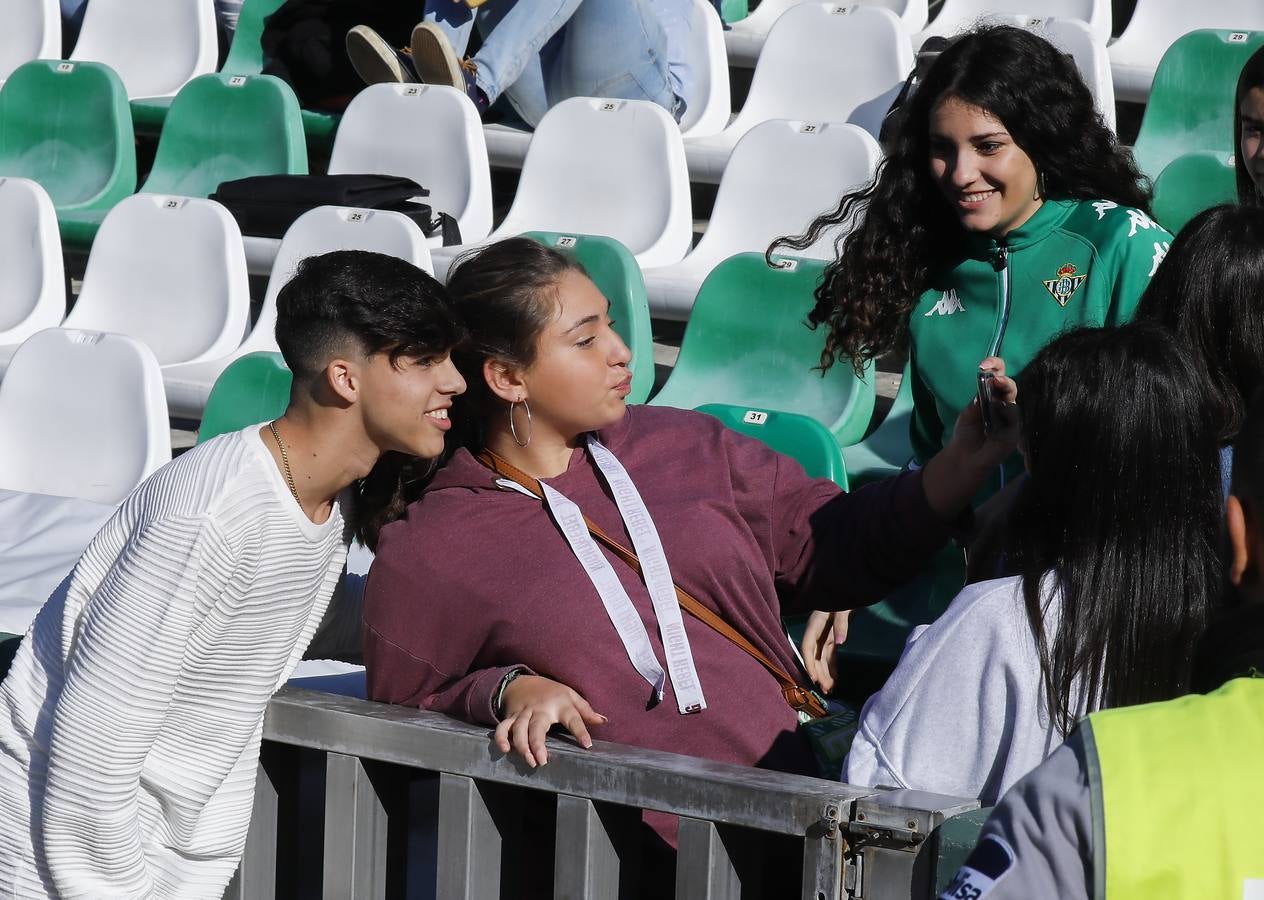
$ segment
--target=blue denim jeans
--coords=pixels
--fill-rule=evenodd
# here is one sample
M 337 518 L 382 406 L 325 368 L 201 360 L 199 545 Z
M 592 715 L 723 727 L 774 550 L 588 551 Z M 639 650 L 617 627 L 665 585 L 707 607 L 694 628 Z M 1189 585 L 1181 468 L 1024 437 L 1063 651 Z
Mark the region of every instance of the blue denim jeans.
M 471 29 L 476 22 L 484 42 L 473 59 L 477 66 L 476 83 L 493 103 L 503 92 L 524 120 L 534 127 L 552 105 L 571 97 L 582 96 L 650 100 L 679 117 L 684 107 L 674 95 L 668 75 L 667 38 L 649 0 L 491 0 L 474 11 L 459 0 L 427 0 L 425 18 L 443 28 L 459 56 L 465 53 Z

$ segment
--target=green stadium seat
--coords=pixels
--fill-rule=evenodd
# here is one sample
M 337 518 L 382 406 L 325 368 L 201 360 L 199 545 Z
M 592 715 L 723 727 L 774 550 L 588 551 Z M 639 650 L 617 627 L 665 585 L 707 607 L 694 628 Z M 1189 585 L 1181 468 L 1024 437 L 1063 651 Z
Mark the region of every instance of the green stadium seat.
M 769 266 L 761 253 L 740 253 L 721 262 L 702 283 L 683 339 L 678 360 L 666 384 L 650 403 L 690 408 L 716 403 L 797 413 L 814 417 L 831 432 L 842 447 L 857 442 L 867 430 L 875 401 L 873 377 L 857 378 L 847 363 L 836 364 L 823 374 L 817 370 L 824 341 L 823 331 L 808 329 L 805 318 L 813 303 L 812 293 L 823 277 L 825 262 L 806 259 L 785 259 L 782 267 Z
M 723 22 L 730 24 L 744 19 L 749 13 L 749 4 L 748 0 L 723 0 L 721 7 L 721 15 Z
M 799 462 L 810 477 L 831 479 L 845 490 L 848 486 L 847 473 L 841 450 L 832 434 L 815 419 L 798 414 L 719 404 L 708 404 L 698 408 L 698 411 L 714 416 L 736 431 L 760 440 L 774 450 Z
M 995 807 L 982 807 L 948 818 L 929 835 L 928 842 L 933 852 L 934 880 L 933 896 L 939 897 L 946 889 L 977 843 L 982 829 Z
M 1167 165 L 1155 182 L 1153 208 L 1155 219 L 1175 235 L 1187 222 L 1199 213 L 1216 205 L 1237 203 L 1237 190 L 1232 153 L 1204 150 L 1182 155 Z
M 261 74 L 264 63 L 261 41 L 266 19 L 282 5 L 285 0 L 244 0 L 227 57 L 220 70 L 220 74 L 232 76 L 251 76 Z M 302 117 L 305 134 L 311 148 L 328 151 L 332 146 L 340 115 L 303 110 Z M 138 101 L 132 104 L 137 133 L 156 136 L 161 131 L 171 103 L 171 99 Z
M 273 76 L 229 76 L 221 74 L 202 75 L 186 85 L 174 99 L 149 176 L 142 188 L 147 193 L 195 197 L 208 197 L 224 181 L 266 174 L 307 174 L 307 156 L 297 99 L 289 86 Z M 89 247 L 106 209 L 59 217 L 65 246 Z
M 552 232 L 527 232 L 524 236 L 573 254 L 584 266 L 592 280 L 611 304 L 610 313 L 615 322 L 615 330 L 632 352 L 633 383 L 627 401 L 631 403 L 644 403 L 653 388 L 655 373 L 651 327 L 646 290 L 640 268 L 630 251 L 619 241 L 605 236 L 569 235 Z
M 293 377 L 279 352 L 253 352 L 239 358 L 227 367 L 215 382 L 208 399 L 198 433 L 198 444 L 219 435 L 241 429 L 253 423 L 268 421 L 282 415 L 288 404 Z
M 1233 101 L 1238 77 L 1247 59 L 1264 44 L 1264 31 L 1245 32 L 1205 29 L 1187 33 L 1170 46 L 1159 62 L 1133 153 L 1141 170 L 1156 179 L 1169 163 L 1183 154 L 1201 150 L 1208 150 L 1231 154 L 1235 152 Z
M 910 438 L 910 422 L 913 406 L 912 385 L 906 365 L 897 395 L 878 428 L 861 442 L 844 448 L 843 453 L 852 486 L 858 486 L 890 476 L 900 471 L 913 456 Z
M 32 61 L 17 68 L 0 89 L 0 175 L 34 179 L 48 192 L 59 214 L 106 210 L 136 190 L 136 161 L 131 119 L 123 83 L 106 65 L 78 62 Z

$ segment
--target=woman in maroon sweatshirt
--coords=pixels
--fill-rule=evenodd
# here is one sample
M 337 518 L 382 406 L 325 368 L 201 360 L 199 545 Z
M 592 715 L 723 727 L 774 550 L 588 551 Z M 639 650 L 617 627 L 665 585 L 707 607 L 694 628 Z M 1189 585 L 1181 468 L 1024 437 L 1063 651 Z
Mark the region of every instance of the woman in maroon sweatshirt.
M 987 475 L 1014 449 L 1012 428 L 985 438 L 975 406 L 963 413 L 950 445 L 923 468 L 848 494 L 829 481 L 810 479 L 797 463 L 701 414 L 667 407 L 627 406 L 630 353 L 611 327 L 607 302 L 575 261 L 526 238 L 494 243 L 456 268 L 448 286 L 473 336 L 460 364 L 473 400 L 457 408 L 453 423 L 469 429 L 463 445 L 405 509 L 406 475 L 401 476 L 368 535 L 378 553 L 367 583 L 364 607 L 368 697 L 447 713 L 472 723 L 494 726 L 501 751 L 517 750 L 531 766 L 546 763 L 545 734 L 558 723 L 590 747 L 589 728 L 603 739 L 734 763 L 813 774 L 812 758 L 775 678 L 753 657 L 691 615 L 654 602 L 646 581 L 618 557 L 562 530 L 567 499 L 625 547 L 646 536 L 646 516 L 660 540 L 670 578 L 730 624 L 788 673 L 799 670 L 780 621 L 783 612 L 851 608 L 876 601 L 920 569 L 944 542 Z M 480 462 L 470 450 L 489 449 L 557 492 L 547 503 L 520 492 Z M 1014 383 L 1000 374 L 995 382 L 1001 401 L 1013 401 Z

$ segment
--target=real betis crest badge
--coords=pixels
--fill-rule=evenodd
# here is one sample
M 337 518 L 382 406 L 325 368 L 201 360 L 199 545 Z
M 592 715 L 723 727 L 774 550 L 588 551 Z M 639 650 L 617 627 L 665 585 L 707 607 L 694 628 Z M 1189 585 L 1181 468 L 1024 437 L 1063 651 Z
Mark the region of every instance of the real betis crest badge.
M 1056 278 L 1042 281 L 1044 285 L 1060 306 L 1065 307 L 1071 298 L 1087 278 L 1087 274 L 1076 275 L 1076 265 L 1067 263 L 1058 269 Z

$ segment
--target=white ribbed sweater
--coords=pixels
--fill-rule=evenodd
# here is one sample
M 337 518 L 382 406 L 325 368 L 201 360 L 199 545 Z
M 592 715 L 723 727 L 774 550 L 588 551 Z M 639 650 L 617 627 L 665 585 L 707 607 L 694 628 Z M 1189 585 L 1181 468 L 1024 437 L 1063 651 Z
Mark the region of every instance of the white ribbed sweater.
M 89 546 L 72 572 L 38 613 L 0 690 L 0 896 L 219 898 L 239 861 L 248 828 L 263 718 L 268 699 L 293 671 L 330 608 L 320 641 L 354 642 L 359 629 L 359 604 L 329 604 L 345 560 L 347 539 L 339 506 L 319 527 L 302 515 L 259 435 L 259 425 L 199 445 L 156 473 L 129 497 Z

